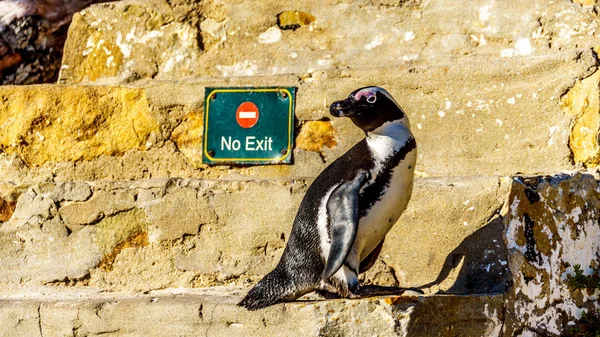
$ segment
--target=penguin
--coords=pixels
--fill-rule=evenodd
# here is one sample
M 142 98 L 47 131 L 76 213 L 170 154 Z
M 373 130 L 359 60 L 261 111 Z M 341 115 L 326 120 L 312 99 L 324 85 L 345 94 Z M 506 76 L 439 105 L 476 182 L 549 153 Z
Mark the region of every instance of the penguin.
M 330 113 L 335 117 L 347 117 L 365 133 L 366 137 L 324 169 L 311 185 L 304 196 L 294 221 L 287 245 L 277 266 L 252 288 L 238 305 L 249 310 L 258 310 L 277 303 L 294 300 L 307 293 L 316 291 L 326 298 L 357 298 L 381 295 L 401 294 L 406 288 L 371 285 L 361 287 L 357 276 L 371 268 L 379 256 L 386 235 L 406 208 L 412 193 L 414 173 L 417 155 L 417 143 L 411 131 L 408 117 L 396 101 L 385 89 L 373 85 L 355 90 L 345 99 L 334 102 L 330 107 Z

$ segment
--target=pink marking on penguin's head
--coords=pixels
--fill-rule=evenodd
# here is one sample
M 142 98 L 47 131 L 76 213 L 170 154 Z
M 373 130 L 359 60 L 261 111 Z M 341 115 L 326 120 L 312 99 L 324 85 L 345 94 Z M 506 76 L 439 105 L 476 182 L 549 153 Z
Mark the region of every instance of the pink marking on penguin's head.
M 355 101 L 359 101 L 364 97 L 368 103 L 375 103 L 377 99 L 376 92 L 370 88 L 369 88 L 358 91 L 354 96 Z

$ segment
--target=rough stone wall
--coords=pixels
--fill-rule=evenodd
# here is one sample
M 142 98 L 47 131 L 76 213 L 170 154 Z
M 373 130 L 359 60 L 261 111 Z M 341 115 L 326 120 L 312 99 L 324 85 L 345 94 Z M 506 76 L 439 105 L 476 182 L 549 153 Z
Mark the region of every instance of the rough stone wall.
M 140 321 L 166 322 L 159 333 L 233 335 L 283 335 L 308 329 L 307 335 L 381 335 L 426 336 L 433 330 L 439 335 L 492 336 L 552 336 L 593 333 L 599 316 L 597 277 L 600 264 L 598 197 L 599 120 L 598 13 L 596 1 L 324 1 L 285 2 L 128 0 L 94 5 L 73 16 L 58 85 L 0 86 L 0 283 L 0 326 L 10 326 L 6 334 L 53 334 L 108 335 L 147 334 L 154 325 Z M 409 115 L 419 148 L 415 188 L 409 207 L 388 236 L 378 263 L 360 279 L 366 283 L 420 287 L 430 296 L 354 301 L 308 301 L 277 306 L 264 313 L 246 314 L 233 306 L 243 287 L 255 283 L 278 262 L 301 198 L 314 177 L 364 135 L 347 120 L 329 117 L 328 104 L 367 84 L 387 87 Z M 297 86 L 294 164 L 283 166 L 207 166 L 200 161 L 205 86 Z M 195 298 L 190 287 L 224 287 Z M 92 303 L 80 302 L 81 293 L 92 297 Z M 136 318 L 131 308 L 147 313 Z
M 411 117 L 420 146 L 418 174 L 425 176 L 484 175 L 510 175 L 517 172 L 534 173 L 571 169 L 590 160 L 578 155 L 579 144 L 592 150 L 596 143 L 592 133 L 584 139 L 577 132 L 594 128 L 582 105 L 564 95 L 573 86 L 575 96 L 583 98 L 576 81 L 595 77 L 590 75 L 596 70 L 595 15 L 587 7 L 562 0 L 543 10 L 541 3 L 529 2 L 512 5 L 488 4 L 474 5 L 458 20 L 450 21 L 437 3 L 405 3 L 401 5 L 332 3 L 303 5 L 316 19 L 293 30 L 279 29 L 277 14 L 288 8 L 275 1 L 256 6 L 245 3 L 184 2 L 170 3 L 158 1 L 151 7 L 144 2 L 126 1 L 99 5 L 75 15 L 63 62 L 61 80 L 65 83 L 128 84 L 146 92 L 150 105 L 171 119 L 156 143 L 150 139 L 148 152 L 137 152 L 131 156 L 144 157 L 144 166 L 165 159 L 182 162 L 176 175 L 160 170 L 144 167 L 150 177 L 199 176 L 195 169 L 204 168 L 198 159 L 198 136 L 203 132 L 201 119 L 203 87 L 207 85 L 298 85 L 298 134 L 334 134 L 335 147 L 330 136 L 316 136 L 307 141 L 302 137 L 297 140 L 296 167 L 210 170 L 219 174 L 267 177 L 278 171 L 283 176 L 313 177 L 329 162 L 341 154 L 362 136 L 346 121 L 328 121 L 327 105 L 357 87 L 372 84 L 385 86 L 398 97 Z M 141 158 L 122 160 L 118 157 L 103 159 L 100 166 L 86 160 L 79 171 L 89 171 L 77 178 L 85 180 L 107 174 L 106 166 L 130 166 Z M 259 37 L 269 29 L 279 32 L 279 40 L 266 42 Z M 122 179 L 137 179 L 140 171 L 136 168 L 131 174 L 122 173 Z M 23 125 L 19 133 L 46 131 L 29 129 L 45 127 Z M 453 2 L 445 2 L 447 10 L 464 6 Z M 13 88 L 4 95 L 28 95 Z M 522 125 L 528 125 L 531 129 L 524 135 Z M 12 142 L 2 144 L 2 148 L 17 145 Z M 403 57 L 419 51 L 413 59 Z M 343 25 L 352 21 L 352 30 Z M 46 109 L 55 109 L 50 100 Z M 367 24 L 375 16 L 377 24 Z M 390 28 L 383 34 L 379 26 Z M 54 163 L 47 167 L 56 171 Z
M 125 290 L 147 291 L 171 287 L 190 287 L 255 282 L 275 266 L 284 248 L 292 221 L 308 182 L 279 180 L 259 182 L 248 181 L 238 182 L 191 179 L 163 179 L 132 182 L 76 182 L 36 184 L 30 187 L 3 184 L 1 197 L 7 207 L 0 234 L 4 243 L 0 248 L 0 282 L 7 287 L 52 285 L 64 282 L 97 287 L 106 291 Z M 461 180 L 429 179 L 416 182 L 414 197 L 415 204 L 403 217 L 404 226 L 399 226 L 387 237 L 390 242 L 418 241 L 424 227 L 433 233 L 417 252 L 412 246 L 390 244 L 380 263 L 364 276 L 366 281 L 389 285 L 400 284 L 418 286 L 434 280 L 442 270 L 448 255 L 465 257 L 465 269 L 448 284 L 433 283 L 431 292 L 449 288 L 453 292 L 502 292 L 509 277 L 507 267 L 496 263 L 482 275 L 478 269 L 482 266 L 493 264 L 496 259 L 506 260 L 506 253 L 500 244 L 502 237 L 501 223 L 489 220 L 501 207 L 507 185 L 499 190 L 492 188 L 500 184 L 496 179 L 478 178 Z M 465 199 L 482 208 L 468 210 L 473 206 L 463 204 Z M 434 218 L 428 215 L 433 206 L 439 209 Z M 449 223 L 436 223 L 435 217 L 446 218 Z M 439 194 L 437 200 L 426 202 L 431 194 Z M 471 213 L 465 217 L 458 214 L 457 209 Z M 265 205 L 271 205 L 267 214 L 264 210 Z M 253 205 L 247 200 L 261 200 Z M 22 261 L 23 256 L 36 257 Z

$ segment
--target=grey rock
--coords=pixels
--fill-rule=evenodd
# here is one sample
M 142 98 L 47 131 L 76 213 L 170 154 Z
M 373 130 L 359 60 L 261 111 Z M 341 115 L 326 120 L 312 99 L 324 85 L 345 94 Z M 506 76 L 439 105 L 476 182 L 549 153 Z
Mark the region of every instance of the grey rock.
M 144 295 L 133 295 L 124 293 L 102 294 L 68 290 L 58 294 L 48 291 L 43 295 L 22 294 L 20 301 L 10 297 L 0 297 L 0 306 L 10 307 L 15 318 L 25 317 L 28 311 L 34 309 L 36 319 L 39 306 L 40 328 L 43 333 L 53 335 L 75 331 L 79 335 L 99 335 L 112 336 L 133 335 L 156 336 L 206 335 L 211 336 L 363 336 L 367 335 L 390 336 L 427 336 L 447 334 L 466 336 L 498 336 L 504 318 L 502 312 L 503 296 L 464 296 L 398 297 L 375 298 L 356 300 L 310 301 L 278 305 L 258 312 L 249 312 L 235 305 L 242 295 L 239 288 L 209 288 L 179 292 L 175 289 Z M 16 328 L 12 325 L 6 325 L 8 333 L 14 333 Z
M 82 202 L 88 200 L 92 196 L 92 192 L 91 188 L 87 183 L 83 182 L 68 182 L 56 185 L 56 189 L 52 192 L 51 196 L 54 200 L 59 202 L 66 201 L 74 201 Z
M 134 196 L 130 191 L 124 190 L 109 191 L 98 191 L 88 200 L 84 202 L 75 202 L 67 204 L 61 207 L 59 211 L 62 218 L 67 224 L 80 225 L 92 224 L 100 220 L 105 217 L 124 211 L 133 209 L 136 206 Z
M 33 224 L 38 226 L 42 224 L 46 221 L 52 219 L 57 212 L 57 208 L 53 199 L 47 196 L 41 195 L 36 192 L 34 188 L 31 188 L 19 196 L 15 210 L 11 218 L 0 226 L 0 231 L 15 231 L 29 224 Z
M 0 300 L 0 324 L 3 328 L 0 331 L 0 336 L 5 337 L 26 336 L 39 337 L 43 337 L 43 336 L 40 326 L 41 321 L 40 320 L 39 311 L 40 303 L 32 302 L 12 301 L 6 301 Z

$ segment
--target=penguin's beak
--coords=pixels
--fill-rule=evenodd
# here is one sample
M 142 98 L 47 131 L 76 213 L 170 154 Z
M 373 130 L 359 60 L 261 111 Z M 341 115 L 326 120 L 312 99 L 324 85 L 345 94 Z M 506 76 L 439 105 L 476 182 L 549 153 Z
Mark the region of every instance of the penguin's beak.
M 335 117 L 349 117 L 353 115 L 354 115 L 354 100 L 351 98 L 347 98 L 347 99 L 336 101 L 330 105 L 330 113 Z

